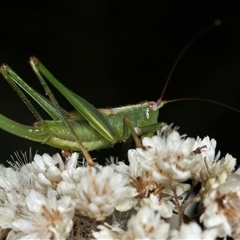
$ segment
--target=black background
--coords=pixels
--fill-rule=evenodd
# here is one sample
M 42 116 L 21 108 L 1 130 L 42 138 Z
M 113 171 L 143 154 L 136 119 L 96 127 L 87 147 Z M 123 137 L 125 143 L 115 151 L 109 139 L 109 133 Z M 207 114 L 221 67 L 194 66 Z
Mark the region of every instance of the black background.
M 189 1 L 154 0 L 140 1 L 45 1 L 41 0 L 23 1 L 1 1 L 0 12 L 0 62 L 6 63 L 14 69 L 23 79 L 44 95 L 44 91 L 32 71 L 27 61 L 31 55 L 37 56 L 61 82 L 91 103 L 96 107 L 112 107 L 137 103 L 144 100 L 158 100 L 169 72 L 180 51 L 195 35 L 218 19 L 222 22 L 221 26 L 213 28 L 199 38 L 186 52 L 177 66 L 165 93 L 163 98 L 168 100 L 183 97 L 197 97 L 222 102 L 239 109 L 240 56 L 240 9 L 238 1 L 205 1 L 201 0 Z M 208 135 L 217 140 L 218 147 L 224 156 L 228 152 L 240 158 L 239 142 L 240 136 L 240 114 L 219 106 L 205 102 L 187 101 L 169 104 L 160 110 L 159 120 L 180 126 L 180 132 L 192 137 Z M 0 112 L 12 119 L 28 125 L 36 121 L 34 117 L 7 83 L 1 77 L 0 94 Z M 33 151 L 56 153 L 56 149 L 16 137 L 1 130 L 0 135 L 0 147 L 1 159 L 3 163 L 15 151 L 27 151 L 31 145 Z M 73 109 L 55 89 L 54 93 L 62 106 L 69 111 Z M 103 151 L 105 157 L 111 153 Z M 41 112 L 43 116 L 48 117 Z

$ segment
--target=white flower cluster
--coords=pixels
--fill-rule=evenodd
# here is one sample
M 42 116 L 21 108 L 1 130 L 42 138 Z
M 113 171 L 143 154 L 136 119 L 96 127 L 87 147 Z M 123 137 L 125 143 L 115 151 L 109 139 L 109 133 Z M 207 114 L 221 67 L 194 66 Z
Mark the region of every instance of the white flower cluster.
M 119 174 L 110 166 L 103 167 L 97 165 L 93 167 L 77 167 L 78 154 L 74 153 L 70 158 L 63 161 L 59 154 L 55 154 L 52 158 L 47 153 L 42 156 L 36 154 L 32 163 L 27 163 L 18 169 L 6 168 L 1 165 L 0 174 L 0 227 L 3 229 L 9 229 L 8 239 L 65 239 L 71 235 L 74 235 L 78 224 L 88 226 L 88 221 L 91 223 L 95 221 L 102 220 L 113 213 L 115 205 L 124 197 L 125 186 L 127 182 L 123 175 Z M 91 227 L 88 232 L 84 229 L 77 229 L 79 234 L 85 234 L 87 238 L 91 236 Z
M 42 156 L 36 154 L 33 161 L 21 165 L 17 163 L 15 168 L 0 167 L 0 238 L 13 239 L 151 239 L 213 239 L 230 236 L 240 239 L 240 170 L 234 171 L 237 160 L 228 154 L 223 158 L 219 160 L 220 154 L 215 154 L 216 141 L 208 137 L 195 139 L 182 136 L 175 130 L 170 130 L 166 127 L 159 132 L 157 136 L 143 138 L 141 147 L 128 151 L 129 165 L 122 162 L 112 163 L 108 166 L 78 166 L 78 154 L 74 153 L 63 160 L 58 153 L 51 157 L 47 153 Z M 191 211 L 193 205 L 196 209 Z M 199 219 L 202 225 L 198 225 Z

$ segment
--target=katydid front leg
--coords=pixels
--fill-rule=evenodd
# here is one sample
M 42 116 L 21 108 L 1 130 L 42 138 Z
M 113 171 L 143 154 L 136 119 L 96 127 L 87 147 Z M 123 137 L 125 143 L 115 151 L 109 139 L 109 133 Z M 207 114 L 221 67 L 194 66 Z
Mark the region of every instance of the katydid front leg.
M 134 140 L 136 145 L 136 147 L 141 147 L 142 145 L 140 140 L 132 124 L 131 125 L 131 121 L 129 117 L 127 116 L 125 116 L 123 120 L 127 127 L 129 131 L 127 131 L 129 133 L 130 130 L 130 133 Z M 123 132 L 123 135 L 130 135 L 125 133 L 126 132 L 126 127 Z

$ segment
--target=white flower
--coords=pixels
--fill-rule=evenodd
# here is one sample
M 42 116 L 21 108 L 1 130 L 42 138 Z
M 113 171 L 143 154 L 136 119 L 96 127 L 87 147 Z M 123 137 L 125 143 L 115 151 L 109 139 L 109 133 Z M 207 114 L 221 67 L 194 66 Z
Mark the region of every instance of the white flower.
M 125 240 L 132 239 L 167 239 L 168 237 L 169 232 L 170 228 L 170 225 L 163 220 L 162 220 L 160 215 L 159 213 L 155 213 L 150 207 L 145 206 L 140 209 L 135 216 L 132 216 L 128 222 L 127 229 L 127 230 L 122 239 L 127 239 Z
M 145 137 L 142 142 L 143 146 L 142 148 L 137 148 L 136 151 L 138 155 L 138 160 L 145 171 L 152 172 L 153 179 L 157 182 L 160 183 L 176 184 L 173 182 L 182 182 L 188 180 L 191 176 L 191 168 L 199 162 L 199 157 L 193 152 L 194 148 L 195 140 L 196 139 L 190 138 L 185 139 L 180 136 L 178 132 L 173 130 L 172 132 L 161 132 L 159 136 L 154 136 L 151 138 Z
M 125 176 L 125 177 L 129 179 L 129 183 L 126 191 L 125 198 L 116 205 L 116 209 L 120 211 L 127 211 L 133 207 L 137 210 L 142 206 L 148 205 L 154 210 L 160 211 L 161 215 L 164 217 L 171 217 L 174 206 L 170 201 L 173 195 L 172 190 L 169 198 L 169 194 L 170 190 L 167 190 L 167 186 L 162 185 L 154 181 L 151 173 L 144 170 L 140 165 L 137 158 L 136 151 L 130 150 L 128 153 L 130 161 L 130 165 L 128 166 L 120 162 L 116 169 Z
M 156 195 L 152 194 L 148 197 L 150 198 L 146 198 L 142 199 L 141 204 L 141 206 L 150 206 L 152 210 L 157 211 L 163 216 L 161 217 L 168 218 L 172 217 L 173 211 L 175 205 L 170 201 L 169 202 L 169 198 L 164 198 L 164 197 L 160 199 L 159 196 L 154 196 Z
M 67 170 L 71 170 L 76 168 L 78 156 L 80 154 L 76 153 L 73 153 L 64 163 L 63 161 L 59 154 L 57 153 L 51 157 L 50 155 L 46 154 L 44 154 L 41 156 L 37 154 L 34 157 L 34 161 L 32 162 L 33 170 L 37 176 L 37 180 L 35 184 L 35 188 L 44 193 L 45 193 L 50 186 L 54 190 L 62 180 L 62 176 L 61 175 L 63 171 Z
M 239 226 L 240 214 L 240 189 L 239 185 L 240 181 L 240 176 L 237 172 L 228 178 L 227 181 L 221 184 L 217 183 L 213 184 L 211 190 L 204 200 L 204 205 L 206 209 L 200 218 L 206 228 L 213 228 L 217 229 L 219 237 L 224 237 L 227 235 L 231 236 L 232 231 Z
M 117 203 L 123 198 L 124 198 L 126 189 L 125 186 L 128 180 L 124 178 L 122 174 L 115 172 L 113 168 L 108 166 L 103 167 L 101 166 L 97 166 L 95 167 L 88 167 L 82 176 L 80 182 L 77 186 L 76 190 L 77 198 L 77 203 L 76 208 L 84 215 L 97 220 L 102 220 L 111 214 L 112 214 Z
M 212 185 L 216 184 L 220 184 L 226 182 L 227 178 L 232 175 L 236 163 L 236 159 L 234 158 L 229 154 L 228 153 L 225 157 L 211 164 L 207 162 L 205 162 L 205 167 L 201 170 L 200 174 L 201 184 L 201 189 L 200 194 L 203 198 L 208 197 L 208 193 L 212 190 Z
M 194 179 L 197 181 L 201 180 L 200 179 L 200 172 L 203 167 L 205 167 L 205 164 L 211 165 L 216 162 L 219 158 L 220 154 L 220 152 L 215 156 L 216 141 L 215 139 L 211 139 L 207 136 L 202 139 L 198 137 L 197 138 L 193 147 L 193 149 L 195 153 L 200 155 L 201 156 L 201 160 L 199 160 L 198 164 L 192 167 L 191 171 Z
M 216 230 L 206 230 L 202 231 L 201 227 L 195 222 L 191 222 L 188 224 L 183 224 L 181 225 L 179 230 L 175 229 L 170 231 L 170 236 L 168 240 L 183 239 L 208 239 L 208 240 L 212 239 L 216 239 L 217 235 L 217 234 Z
M 175 198 L 174 192 L 175 190 L 176 195 L 180 196 L 190 188 L 190 185 L 186 184 L 182 184 L 176 181 L 168 182 L 163 181 L 162 183 L 154 179 L 153 172 L 149 170 L 147 164 L 155 164 L 150 161 L 146 158 L 154 159 L 155 153 L 151 152 L 152 148 L 146 150 L 143 146 L 143 149 L 140 148 L 139 151 L 143 150 L 144 154 L 139 154 L 138 150 L 132 150 L 134 149 L 128 151 L 129 161 L 130 162 L 129 166 L 121 162 L 119 164 L 116 168 L 117 171 L 121 173 L 129 179 L 129 182 L 126 196 L 116 207 L 117 210 L 124 211 L 131 209 L 133 206 L 136 210 L 143 206 L 148 205 L 154 210 L 159 211 L 163 217 L 168 218 L 172 216 L 172 212 L 175 206 L 173 203 Z M 156 148 L 160 146 L 157 144 L 160 137 L 156 136 L 150 138 L 143 138 L 147 141 L 156 143 Z M 144 163 L 146 168 L 142 167 Z
M 66 238 L 69 234 L 72 228 L 73 224 L 72 220 L 74 213 L 74 205 L 71 198 L 67 196 L 65 196 L 58 200 L 56 198 L 56 193 L 52 189 L 48 189 L 47 197 L 40 193 L 35 190 L 30 191 L 26 198 L 26 208 L 22 209 L 22 213 L 20 217 L 13 221 L 13 227 L 20 232 L 21 238 L 17 238 L 20 239 L 62 239 Z
M 80 181 L 82 174 L 82 173 L 86 171 L 86 169 L 81 167 L 79 167 L 75 169 L 67 170 L 63 171 L 61 175 L 62 177 L 62 181 L 58 183 L 57 190 L 57 192 L 61 195 L 66 195 L 70 196 L 74 199 L 78 198 L 77 197 L 77 194 L 76 189 Z
M 220 155 L 220 153 L 219 151 L 215 157 L 215 152 L 216 146 L 217 144 L 215 139 L 210 139 L 209 136 L 207 136 L 202 139 L 199 137 L 198 136 L 195 142 L 194 147 L 195 151 L 199 151 L 200 153 L 207 162 L 212 163 L 215 161 L 217 161 Z
M 12 222 L 14 221 L 15 217 L 19 215 L 19 212 L 21 208 L 25 206 L 25 199 L 26 195 L 30 190 L 32 186 L 30 185 L 32 184 L 26 184 L 26 179 L 29 175 L 30 174 L 24 175 L 23 175 L 21 171 L 15 171 L 11 168 L 6 168 L 1 165 L 0 168 L 0 203 L 1 201 L 0 210 L 0 227 L 5 228 L 11 228 Z M 25 170 L 28 168 L 24 168 Z

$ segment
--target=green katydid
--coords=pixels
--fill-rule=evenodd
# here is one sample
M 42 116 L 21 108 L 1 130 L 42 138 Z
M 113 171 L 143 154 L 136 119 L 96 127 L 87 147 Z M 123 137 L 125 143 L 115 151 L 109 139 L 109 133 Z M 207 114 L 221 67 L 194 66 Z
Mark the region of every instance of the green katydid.
M 89 164 L 93 165 L 94 163 L 88 151 L 110 147 L 119 142 L 124 142 L 132 135 L 137 145 L 140 144 L 138 137 L 140 135 L 151 134 L 162 127 L 163 123 L 158 123 L 158 116 L 159 110 L 165 103 L 160 99 L 156 102 L 151 101 L 122 107 L 105 109 L 97 109 L 84 99 L 74 93 L 59 82 L 36 57 L 30 58 L 30 64 L 51 100 L 50 101 L 37 92 L 28 85 L 9 67 L 5 65 L 1 66 L 0 71 L 3 76 L 28 106 L 39 120 L 32 126 L 28 126 L 20 124 L 0 114 L 0 128 L 15 135 L 31 140 L 47 144 L 61 149 L 70 150 L 82 151 Z M 68 113 L 61 108 L 53 96 L 44 79 L 44 77 L 57 88 L 76 110 L 75 112 Z M 52 120 L 43 120 L 22 91 L 23 90 L 28 94 L 54 119 Z

